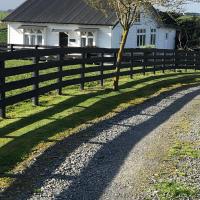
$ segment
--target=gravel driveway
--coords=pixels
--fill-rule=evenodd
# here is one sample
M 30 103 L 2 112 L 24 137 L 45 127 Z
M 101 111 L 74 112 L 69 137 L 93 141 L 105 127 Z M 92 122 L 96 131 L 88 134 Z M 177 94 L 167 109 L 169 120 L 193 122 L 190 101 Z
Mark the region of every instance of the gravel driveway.
M 16 199 L 36 199 L 49 200 L 54 199 L 59 200 L 63 199 L 70 200 L 120 199 L 125 199 L 129 200 L 137 199 L 136 195 L 142 187 L 145 187 L 145 180 L 156 170 L 164 156 L 169 145 L 171 130 L 171 122 L 176 119 L 181 113 L 192 112 L 188 106 L 191 104 L 196 103 L 196 99 L 200 97 L 200 86 L 196 86 L 191 88 L 182 87 L 181 89 L 175 89 L 155 97 L 139 105 L 130 107 L 112 118 L 96 124 L 92 124 L 89 128 L 85 129 L 61 142 L 42 154 L 37 159 L 23 174 L 19 176 L 16 182 L 2 194 L 1 199 Z

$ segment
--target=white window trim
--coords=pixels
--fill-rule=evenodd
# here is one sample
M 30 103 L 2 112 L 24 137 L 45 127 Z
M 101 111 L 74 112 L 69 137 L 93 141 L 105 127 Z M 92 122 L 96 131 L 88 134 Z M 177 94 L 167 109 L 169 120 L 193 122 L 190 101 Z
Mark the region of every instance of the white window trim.
M 151 28 L 150 31 L 150 45 L 156 46 L 157 38 L 157 30 L 155 28 Z M 153 39 L 155 43 L 153 45 Z M 153 38 L 154 36 L 154 40 Z
M 138 48 L 143 47 L 146 45 L 146 38 L 147 40 L 146 35 L 146 29 L 144 28 L 139 28 L 141 29 L 137 29 L 137 39 L 136 37 L 137 46 Z M 139 45 L 138 42 L 138 36 L 139 38 Z M 142 39 L 142 43 L 141 41 Z
M 23 39 L 24 45 L 40 45 L 44 45 L 44 30 L 38 29 L 24 29 L 23 34 Z M 31 37 L 34 36 L 35 36 L 35 44 L 31 44 Z M 40 44 L 38 42 L 38 36 L 42 36 L 42 43 Z M 25 43 L 25 36 L 28 36 L 28 44 Z M 41 31 L 41 33 L 36 33 L 39 31 Z M 33 31 L 33 33 L 30 32 Z
M 86 48 L 88 45 L 88 41 L 89 39 L 93 39 L 93 46 L 96 46 L 96 33 L 94 32 L 89 31 L 87 32 L 84 31 L 82 32 L 80 32 L 80 45 L 82 48 L 81 43 L 81 39 L 84 38 L 86 39 Z M 89 33 L 92 33 L 93 35 L 94 36 L 90 36 Z M 86 35 L 82 35 L 82 34 L 83 32 L 86 33 Z

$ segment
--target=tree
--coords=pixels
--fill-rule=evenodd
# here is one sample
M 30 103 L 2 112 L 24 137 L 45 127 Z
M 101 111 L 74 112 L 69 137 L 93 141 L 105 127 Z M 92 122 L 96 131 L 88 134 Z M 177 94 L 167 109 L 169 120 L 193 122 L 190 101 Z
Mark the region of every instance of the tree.
M 113 86 L 114 86 L 114 90 L 119 90 L 119 81 L 120 65 L 122 61 L 123 55 L 123 53 L 130 28 L 134 23 L 136 20 L 141 9 L 145 9 L 148 11 L 152 10 L 152 5 L 156 6 L 160 6 L 164 7 L 168 9 L 173 8 L 179 9 L 180 5 L 182 5 L 184 0 L 85 0 L 88 4 L 97 9 L 103 12 L 105 15 L 112 11 L 113 12 L 115 12 L 119 22 L 120 23 L 123 30 L 121 40 L 120 46 L 117 58 L 116 70 L 116 74 Z
M 199 48 L 200 46 L 200 16 L 196 16 L 184 15 L 176 18 L 176 20 L 180 28 L 179 32 L 178 33 L 178 48 L 183 49 L 190 49 Z

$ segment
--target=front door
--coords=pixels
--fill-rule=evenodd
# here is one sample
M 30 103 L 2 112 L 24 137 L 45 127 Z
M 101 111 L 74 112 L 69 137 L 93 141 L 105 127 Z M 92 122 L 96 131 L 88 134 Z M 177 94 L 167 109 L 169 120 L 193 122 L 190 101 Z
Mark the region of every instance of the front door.
M 63 47 L 67 47 L 68 45 L 68 34 L 64 33 L 65 32 L 60 32 L 59 35 L 59 45 Z

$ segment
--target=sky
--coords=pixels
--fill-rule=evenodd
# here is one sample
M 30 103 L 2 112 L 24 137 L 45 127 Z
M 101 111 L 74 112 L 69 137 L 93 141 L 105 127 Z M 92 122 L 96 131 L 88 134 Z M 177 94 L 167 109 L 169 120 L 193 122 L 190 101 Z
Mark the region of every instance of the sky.
M 200 3 L 196 3 L 192 2 L 194 3 L 189 3 L 189 4 L 185 6 L 186 11 L 189 12 L 196 13 L 200 13 Z
M 0 10 L 3 10 L 14 9 L 26 0 L 0 0 Z
M 14 9 L 26 0 L 0 0 L 0 10 L 3 10 Z M 190 4 L 184 6 L 186 7 L 184 8 L 186 12 L 200 13 L 200 3 L 188 3 Z

